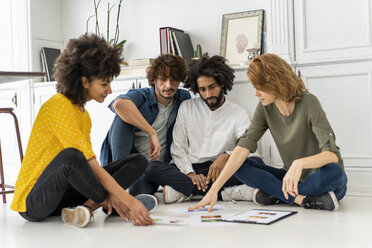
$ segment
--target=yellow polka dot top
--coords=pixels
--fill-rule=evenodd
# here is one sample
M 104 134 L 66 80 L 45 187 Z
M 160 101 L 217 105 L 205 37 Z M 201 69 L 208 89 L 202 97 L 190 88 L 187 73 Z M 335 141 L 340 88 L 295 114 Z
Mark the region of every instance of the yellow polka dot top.
M 26 212 L 26 198 L 29 193 L 45 168 L 63 149 L 72 147 L 81 151 L 87 160 L 95 156 L 92 149 L 90 137 L 91 123 L 89 113 L 84 109 L 84 113 L 79 110 L 78 106 L 74 104 L 65 96 L 61 94 L 56 94 L 43 104 L 39 111 L 33 126 L 20 172 L 16 181 L 14 196 L 11 209 L 20 212 Z

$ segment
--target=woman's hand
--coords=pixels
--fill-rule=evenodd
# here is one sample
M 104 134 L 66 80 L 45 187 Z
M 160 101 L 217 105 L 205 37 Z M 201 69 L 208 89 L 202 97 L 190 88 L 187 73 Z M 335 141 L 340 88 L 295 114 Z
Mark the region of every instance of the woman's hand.
M 129 218 L 134 225 L 147 225 L 155 223 L 150 216 L 147 209 L 137 200 L 122 188 L 106 170 L 101 167 L 95 158 L 89 159 L 89 163 L 102 184 L 110 193 L 108 199 L 106 199 L 107 203 L 107 207 L 111 212 L 113 207 L 117 210 L 119 214 L 123 219 L 128 218 L 128 212 L 126 211 L 126 207 L 129 211 Z M 101 205 L 105 206 L 105 201 Z
M 293 161 L 293 162 L 283 179 L 282 187 L 282 191 L 286 199 L 288 199 L 288 194 L 289 194 L 295 198 L 298 194 L 298 184 L 300 180 L 303 168 L 301 159 L 300 159 Z
M 108 211 L 108 215 L 111 215 L 112 211 L 113 207 L 123 220 L 128 221 L 130 218 L 130 211 L 128 207 L 123 203 L 115 196 L 113 194 L 109 194 L 109 195 L 106 202 L 103 206 L 105 209 L 106 207 Z
M 189 207 L 188 210 L 191 211 L 192 211 L 199 208 L 203 208 L 208 205 L 209 205 L 208 212 L 211 212 L 213 208 L 213 207 L 217 201 L 218 198 L 217 193 L 218 192 L 215 192 L 211 189 L 203 198 L 202 200 L 193 206 Z
M 154 224 L 154 222 L 152 218 L 150 216 L 147 209 L 143 206 L 144 205 L 137 200 L 138 199 L 132 198 L 128 203 L 127 205 L 130 211 L 130 219 L 134 226 L 135 225 L 150 225 Z
M 150 135 L 150 145 L 149 143 L 150 150 L 149 159 L 152 160 L 159 160 L 160 155 L 161 147 L 156 131 L 155 130 L 154 134 Z

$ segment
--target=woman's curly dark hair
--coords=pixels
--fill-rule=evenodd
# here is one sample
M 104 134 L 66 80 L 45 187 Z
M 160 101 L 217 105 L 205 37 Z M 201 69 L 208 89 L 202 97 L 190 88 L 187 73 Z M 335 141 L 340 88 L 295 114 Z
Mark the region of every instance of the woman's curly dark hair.
M 188 70 L 186 79 L 184 83 L 184 88 L 188 88 L 195 94 L 199 92 L 197 83 L 197 79 L 202 76 L 211 77 L 215 79 L 219 86 L 221 86 L 224 94 L 225 94 L 232 89 L 233 83 L 235 77 L 234 75 L 234 71 L 231 67 L 226 64 L 226 59 L 221 56 L 216 55 L 211 57 L 210 58 L 207 53 L 202 55 L 201 59 L 191 61 L 189 65 L 189 70 Z
M 152 62 L 150 67 L 147 68 L 147 76 L 150 86 L 153 86 L 158 78 L 158 77 L 165 78 L 169 78 L 177 82 L 180 82 L 184 80 L 186 75 L 186 64 L 183 58 L 177 55 L 168 54 L 164 54 L 159 56 Z
M 86 34 L 76 39 L 71 39 L 67 45 L 66 49 L 62 53 L 56 60 L 56 65 L 54 69 L 54 76 L 57 82 L 56 88 L 58 93 L 61 93 L 71 100 L 74 104 L 82 106 L 86 101 L 86 97 L 84 88 L 81 79 L 84 76 L 90 81 L 94 79 L 100 79 L 107 80 L 117 76 L 120 72 L 120 63 L 122 60 L 122 48 L 117 46 L 109 46 L 104 39 L 94 34 L 88 35 Z

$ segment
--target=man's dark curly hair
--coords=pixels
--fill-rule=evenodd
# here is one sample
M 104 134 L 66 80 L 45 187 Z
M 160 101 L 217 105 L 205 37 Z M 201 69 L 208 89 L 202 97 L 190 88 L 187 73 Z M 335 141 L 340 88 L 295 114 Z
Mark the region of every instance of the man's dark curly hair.
M 192 60 L 189 65 L 189 70 L 188 70 L 186 79 L 184 83 L 184 87 L 189 89 L 196 94 L 199 93 L 197 82 L 197 79 L 202 76 L 211 77 L 215 79 L 219 86 L 221 86 L 224 94 L 225 94 L 232 89 L 234 77 L 234 71 L 231 67 L 226 64 L 226 59 L 221 56 L 216 55 L 211 57 L 208 56 L 208 54 L 204 54 L 201 58 L 197 60 Z
M 158 78 L 169 78 L 177 82 L 180 82 L 184 80 L 186 75 L 186 64 L 183 58 L 177 55 L 168 54 L 164 54 L 159 56 L 152 62 L 150 67 L 147 68 L 147 76 L 150 86 L 153 86 Z
M 120 72 L 120 63 L 122 60 L 122 48 L 115 46 L 109 46 L 104 39 L 94 34 L 88 35 L 87 34 L 75 39 L 71 39 L 68 43 L 66 48 L 57 59 L 54 71 L 54 76 L 57 82 L 56 88 L 58 93 L 61 93 L 71 100 L 74 104 L 82 106 L 86 101 L 86 97 L 81 78 L 84 76 L 90 81 L 94 79 L 100 79 L 107 80 L 117 76 Z

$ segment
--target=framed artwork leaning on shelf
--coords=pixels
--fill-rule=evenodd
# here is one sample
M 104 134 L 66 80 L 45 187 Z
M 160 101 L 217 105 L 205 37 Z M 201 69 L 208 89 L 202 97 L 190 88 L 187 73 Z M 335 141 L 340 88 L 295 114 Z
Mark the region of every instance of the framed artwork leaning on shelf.
M 241 12 L 238 13 L 224 14 L 222 18 L 221 38 L 220 49 L 220 55 L 226 58 L 230 64 L 234 65 L 245 64 L 248 60 L 248 53 L 247 49 L 251 49 L 254 48 L 259 50 L 259 55 L 263 50 L 263 38 L 264 16 L 264 11 L 263 9 L 257 10 Z

